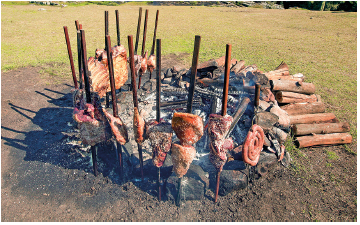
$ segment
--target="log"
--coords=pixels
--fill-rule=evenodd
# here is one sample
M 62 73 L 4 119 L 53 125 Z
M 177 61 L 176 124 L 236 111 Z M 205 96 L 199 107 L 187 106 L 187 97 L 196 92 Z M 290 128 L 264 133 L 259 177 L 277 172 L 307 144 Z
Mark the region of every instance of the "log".
M 320 134 L 309 136 L 305 136 L 297 137 L 295 141 L 295 145 L 299 148 L 309 147 L 312 146 L 330 145 L 343 144 L 348 144 L 352 142 L 352 137 L 350 134 L 346 133 L 333 133 L 331 134 Z
M 282 70 L 280 69 L 285 70 L 289 70 L 289 69 L 288 65 L 284 62 L 282 61 L 280 65 L 274 69 L 277 70 Z
M 339 122 L 334 113 L 319 113 L 317 114 L 311 114 L 297 115 L 289 116 L 291 125 L 296 124 L 304 124 L 323 123 L 335 123 Z
M 268 77 L 266 77 L 270 80 L 289 80 L 302 82 L 303 80 L 304 82 L 305 76 L 299 74 L 295 74 L 293 75 L 289 75 L 285 76 L 281 75 L 276 75 Z
M 230 70 L 230 71 L 235 73 L 236 74 L 240 72 L 244 67 L 245 69 L 245 61 L 241 60 L 237 62 Z
M 275 96 L 276 100 L 280 103 L 297 103 L 306 102 L 311 103 L 316 102 L 318 101 L 318 97 L 314 94 L 310 95 L 305 94 L 301 94 L 293 92 L 278 91 Z
M 305 114 L 324 113 L 325 111 L 325 105 L 321 102 L 316 102 L 312 103 L 297 103 L 289 104 L 279 107 L 284 110 L 289 114 L 287 115 L 300 115 Z
M 301 136 L 311 134 L 319 134 L 340 133 L 345 133 L 350 131 L 350 127 L 349 123 L 345 122 L 341 122 L 343 123 L 320 123 L 315 125 L 313 124 L 295 124 L 292 129 L 295 136 Z
M 290 75 L 289 70 L 283 69 L 279 69 L 281 70 L 276 70 L 265 73 L 264 74 L 269 80 L 273 80 L 275 76 L 276 77 L 286 76 Z
M 312 83 L 307 83 L 299 81 L 285 80 L 272 80 L 271 79 L 270 84 L 272 88 L 272 91 L 284 91 L 300 93 L 305 94 L 314 94 L 315 92 L 315 85 Z

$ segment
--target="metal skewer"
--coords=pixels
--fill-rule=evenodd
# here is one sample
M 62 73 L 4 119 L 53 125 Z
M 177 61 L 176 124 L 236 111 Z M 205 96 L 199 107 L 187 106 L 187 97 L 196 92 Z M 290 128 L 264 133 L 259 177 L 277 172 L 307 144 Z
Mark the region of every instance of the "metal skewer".
M 109 25 L 108 23 L 109 19 L 108 15 L 108 11 L 105 11 L 105 51 L 108 52 L 109 50 L 108 48 L 107 50 L 106 37 L 109 33 Z M 110 107 L 110 93 L 108 92 L 106 92 L 106 98 L 105 103 L 106 101 L 105 107 L 108 108 Z M 111 46 L 110 49 L 111 51 Z M 109 58 L 108 60 L 110 60 Z
M 156 79 L 156 120 L 159 124 L 160 122 L 160 103 L 161 83 L 161 39 L 157 39 L 156 47 L 157 52 L 156 53 L 157 56 L 156 61 L 157 74 Z M 161 194 L 160 171 L 160 167 L 157 167 L 157 178 L 158 194 L 158 198 L 160 202 L 161 200 Z
M 221 115 L 224 117 L 227 113 L 227 101 L 228 97 L 229 81 L 230 70 L 231 52 L 231 45 L 227 43 L 226 48 L 225 68 L 224 86 L 223 89 L 222 108 Z M 219 187 L 220 181 L 220 176 L 223 166 L 222 166 L 217 170 L 216 179 L 216 183 L 215 198 L 215 202 L 217 202 L 218 196 Z
M 139 10 L 139 15 L 138 19 L 137 32 L 136 36 L 135 49 L 134 54 L 137 55 L 138 44 L 140 31 L 141 20 L 142 14 L 142 7 L 140 7 Z
M 196 80 L 197 68 L 199 54 L 201 37 L 202 36 L 196 35 L 195 38 L 193 56 L 192 63 L 190 80 L 190 84 L 188 96 L 187 107 L 186 112 L 188 113 L 192 113 L 193 95 L 194 97 L 195 84 Z M 175 202 L 177 206 L 180 206 L 181 198 L 181 189 L 182 177 L 181 177 L 179 178 L 178 179 L 178 193 L 177 195 L 176 202 Z
M 113 112 L 113 116 L 117 118 L 119 118 L 118 113 L 116 95 L 115 90 L 116 92 L 115 86 L 114 71 L 113 66 L 112 53 L 110 50 L 108 51 L 107 52 L 108 62 L 109 74 L 111 90 L 112 100 Z M 119 158 L 120 173 L 122 177 L 123 176 L 123 172 L 122 155 L 122 148 L 121 144 L 116 141 L 114 143 L 115 150 Z M 106 35 L 106 44 L 108 49 L 112 49 L 111 48 L 111 43 L 110 36 L 108 35 Z
M 78 21 L 79 20 L 75 20 L 75 23 L 77 31 L 77 43 L 78 59 L 79 77 L 80 89 L 84 88 L 83 87 L 82 68 L 83 67 L 82 64 L 83 64 L 82 59 L 81 40 L 81 36 L 80 29 L 82 29 L 81 23 L 80 25 Z
M 85 37 L 85 32 L 84 30 L 80 30 L 81 34 L 81 44 L 83 61 L 84 63 L 83 64 L 84 78 L 86 97 L 86 101 L 87 103 L 91 103 L 91 96 L 90 89 L 89 78 L 87 60 L 86 44 Z M 97 162 L 96 154 L 97 152 L 97 145 L 93 145 L 95 146 L 91 146 L 92 156 L 93 165 L 94 175 L 97 176 L 98 174 L 98 172 L 97 167 L 98 169 Z
M 145 57 L 144 51 L 145 51 L 146 34 L 147 28 L 148 11 L 148 9 L 146 9 L 145 14 L 144 27 L 143 36 L 142 49 L 141 56 L 144 57 Z M 139 88 L 140 90 L 141 84 L 141 78 L 143 73 L 145 73 L 145 71 L 140 71 L 139 76 L 138 90 Z
M 75 71 L 73 59 L 72 54 L 70 42 L 68 33 L 68 29 L 67 26 L 62 27 L 64 28 L 65 38 L 67 46 L 68 53 L 70 62 L 71 68 L 75 89 L 78 89 L 78 85 Z
M 159 10 L 157 10 L 155 24 L 153 39 L 152 47 L 151 49 L 150 56 L 154 54 L 155 44 L 156 37 L 157 27 L 158 20 Z M 151 79 L 152 74 L 150 71 L 150 74 L 149 79 Z
M 118 10 L 115 10 L 116 20 L 117 35 L 117 46 L 120 46 L 120 34 L 119 19 L 119 14 Z
M 133 39 L 133 36 L 129 34 L 128 39 L 128 43 L 130 59 L 131 80 L 133 95 L 133 99 L 134 107 L 138 108 L 137 90 L 136 87 L 136 78 L 134 60 Z M 143 181 L 143 165 L 142 148 L 141 144 L 138 143 L 138 147 L 140 163 L 141 175 Z

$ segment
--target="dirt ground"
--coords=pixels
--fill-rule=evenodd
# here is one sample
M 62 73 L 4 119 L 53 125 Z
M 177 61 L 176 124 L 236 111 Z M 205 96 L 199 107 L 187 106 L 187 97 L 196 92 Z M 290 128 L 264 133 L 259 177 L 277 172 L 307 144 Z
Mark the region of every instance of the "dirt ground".
M 288 168 L 277 165 L 263 177 L 250 184 L 248 188 L 219 197 L 218 203 L 214 204 L 214 189 L 207 190 L 205 199 L 200 201 L 187 201 L 179 208 L 170 200 L 158 201 L 153 180 L 142 183 L 135 179 L 120 181 L 115 170 L 105 169 L 116 167 L 111 151 L 99 155 L 99 176 L 95 177 L 92 170 L 90 149 L 82 152 L 68 143 L 80 141 L 74 129 L 72 110 L 71 79 L 67 79 L 61 84 L 48 84 L 52 78 L 40 78 L 39 68 L 30 67 L 2 73 L 1 84 L 1 221 L 357 221 L 357 156 L 344 146 L 338 146 L 302 149 L 300 155 L 296 156 Z M 356 143 L 348 146 L 353 152 L 357 152 Z M 166 60 L 162 64 L 165 69 L 167 64 Z

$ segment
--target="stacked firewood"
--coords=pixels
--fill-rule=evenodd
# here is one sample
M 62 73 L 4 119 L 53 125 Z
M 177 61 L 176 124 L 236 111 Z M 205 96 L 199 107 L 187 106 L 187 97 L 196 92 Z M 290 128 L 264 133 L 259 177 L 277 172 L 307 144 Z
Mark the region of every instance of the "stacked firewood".
M 290 122 L 294 136 L 296 136 L 295 144 L 300 148 L 305 147 L 324 145 L 331 145 L 352 143 L 352 136 L 348 133 L 350 130 L 350 125 L 346 122 L 340 122 L 333 113 L 325 113 L 325 105 L 321 100 L 320 96 L 315 94 L 315 84 L 303 82 L 304 78 L 305 77 L 300 74 L 290 76 L 288 66 L 283 62 L 276 70 L 265 74 L 270 81 L 271 87 L 272 90 L 278 103 L 283 104 L 280 108 L 286 111 L 290 118 Z

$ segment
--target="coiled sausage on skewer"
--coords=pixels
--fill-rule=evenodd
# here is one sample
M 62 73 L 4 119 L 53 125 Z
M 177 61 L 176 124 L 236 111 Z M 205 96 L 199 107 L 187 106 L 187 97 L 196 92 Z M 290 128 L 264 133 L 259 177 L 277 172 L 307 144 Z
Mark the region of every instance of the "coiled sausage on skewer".
M 259 125 L 254 124 L 250 129 L 247 136 L 243 146 L 242 154 L 244 162 L 247 163 L 252 166 L 255 166 L 258 162 L 260 155 L 261 150 L 262 152 L 264 142 L 264 138 L 265 138 L 263 130 Z

